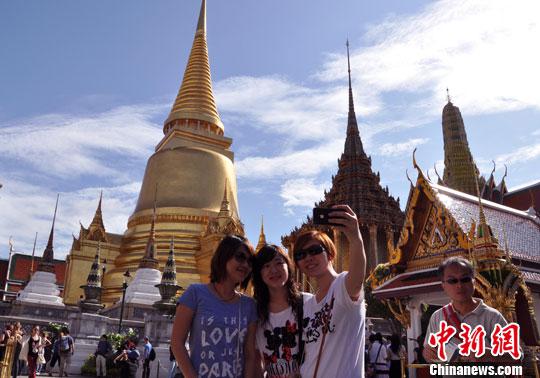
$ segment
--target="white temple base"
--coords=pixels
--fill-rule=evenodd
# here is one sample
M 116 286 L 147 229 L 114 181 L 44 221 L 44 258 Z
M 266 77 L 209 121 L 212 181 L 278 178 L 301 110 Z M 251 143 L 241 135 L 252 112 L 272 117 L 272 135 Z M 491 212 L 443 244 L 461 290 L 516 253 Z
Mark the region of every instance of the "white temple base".
M 23 290 L 19 291 L 16 301 L 23 303 L 45 304 L 50 305 L 64 307 L 63 301 L 60 296 L 60 291 L 56 283 L 56 275 L 53 273 L 40 271 L 36 271 L 32 276 L 30 281 Z
M 126 291 L 125 303 L 134 303 L 148 305 L 152 305 L 157 301 L 161 300 L 159 289 L 155 286 L 161 282 L 161 274 L 159 270 L 146 268 L 139 268 L 136 272 L 134 280 L 129 285 Z

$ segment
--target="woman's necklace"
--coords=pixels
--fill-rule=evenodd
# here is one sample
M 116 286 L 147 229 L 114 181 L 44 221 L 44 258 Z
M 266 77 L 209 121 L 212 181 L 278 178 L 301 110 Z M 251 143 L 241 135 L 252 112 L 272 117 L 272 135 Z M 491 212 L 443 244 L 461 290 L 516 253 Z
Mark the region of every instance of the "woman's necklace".
M 213 281 L 212 284 L 211 282 L 212 287 L 220 299 L 225 302 L 229 302 L 235 298 L 236 298 L 237 294 L 235 290 L 231 296 L 227 298 L 226 298 L 218 291 L 217 287 Z

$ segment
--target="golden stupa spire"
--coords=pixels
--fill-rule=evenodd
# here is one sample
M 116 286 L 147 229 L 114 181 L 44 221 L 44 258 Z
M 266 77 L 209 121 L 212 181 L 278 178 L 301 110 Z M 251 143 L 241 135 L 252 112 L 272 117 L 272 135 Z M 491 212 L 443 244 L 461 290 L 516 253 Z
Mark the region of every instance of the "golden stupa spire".
M 478 182 L 478 178 L 476 178 L 476 183 L 477 195 L 479 203 L 479 222 L 477 228 L 476 238 L 475 241 L 475 245 L 490 243 L 498 244 L 498 240 L 494 235 L 491 228 L 487 223 L 486 217 L 484 211 L 483 205 Z
M 257 245 L 255 249 L 257 251 L 259 251 L 266 243 L 266 239 L 264 231 L 264 220 L 262 215 L 261 217 L 261 226 L 259 238 Z
M 225 183 L 224 194 L 221 205 L 220 211 L 218 215 L 218 217 L 229 217 L 230 215 L 230 203 L 228 199 L 228 191 L 227 184 L 228 186 L 228 181 L 226 178 Z
M 150 233 L 149 238 L 147 242 L 145 250 L 145 254 L 139 264 L 139 268 L 159 269 L 159 264 L 156 258 L 156 244 L 155 229 L 156 213 L 157 191 L 157 184 L 155 188 L 154 199 L 154 203 L 152 216 Z
M 164 124 L 164 132 L 166 135 L 168 131 L 176 122 L 181 128 L 185 125 L 207 126 L 209 130 L 222 136 L 224 128 L 219 116 L 212 89 L 211 76 L 207 43 L 206 36 L 206 0 L 202 0 L 201 9 L 193 43 L 181 86 L 170 113 Z

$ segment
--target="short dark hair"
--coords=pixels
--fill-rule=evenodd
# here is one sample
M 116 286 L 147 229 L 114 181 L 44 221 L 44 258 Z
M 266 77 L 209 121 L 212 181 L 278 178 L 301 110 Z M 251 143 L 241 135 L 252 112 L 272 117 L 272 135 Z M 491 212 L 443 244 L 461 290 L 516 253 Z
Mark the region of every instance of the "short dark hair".
M 254 251 L 252 246 L 246 238 L 238 235 L 226 235 L 219 244 L 211 260 L 211 264 L 210 281 L 213 283 L 221 282 L 226 279 L 226 264 L 234 255 L 239 248 L 244 247 L 253 259 Z M 241 288 L 246 289 L 251 277 L 251 272 L 241 284 Z
M 105 334 L 104 334 L 100 337 L 103 338 L 106 340 L 108 339 L 108 336 Z
M 299 235 L 294 244 L 293 249 L 293 253 L 305 247 L 309 242 L 314 240 L 319 242 L 319 244 L 323 246 L 326 251 L 328 256 L 328 260 L 331 261 L 335 258 L 336 254 L 336 249 L 334 243 L 326 233 L 316 230 L 310 230 L 312 231 L 307 231 Z
M 439 267 L 437 273 L 440 280 L 444 279 L 444 273 L 447 268 L 452 265 L 457 265 L 463 268 L 474 278 L 474 267 L 470 261 L 462 257 L 455 256 L 448 258 L 441 263 Z

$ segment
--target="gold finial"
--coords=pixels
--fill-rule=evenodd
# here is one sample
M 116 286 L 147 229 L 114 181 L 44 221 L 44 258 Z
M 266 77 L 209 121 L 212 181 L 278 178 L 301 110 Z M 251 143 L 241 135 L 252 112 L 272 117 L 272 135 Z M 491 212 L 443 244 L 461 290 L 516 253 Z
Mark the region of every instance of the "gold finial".
M 206 33 L 206 0 L 202 0 L 200 12 L 196 31 L 199 32 Z
M 229 217 L 231 213 L 230 210 L 230 203 L 228 199 L 228 179 L 226 179 L 225 182 L 224 193 L 218 217 Z
M 164 124 L 164 133 L 167 134 L 171 126 L 173 121 L 181 121 L 181 125 L 185 122 L 193 121 L 206 123 L 210 125 L 210 131 L 222 135 L 224 130 L 224 127 L 220 118 L 215 101 L 212 88 L 211 75 L 208 50 L 206 38 L 206 1 L 203 0 L 201 6 L 197 28 L 181 86 L 170 113 Z
M 406 176 L 409 182 L 410 182 L 411 188 L 415 187 L 414 186 L 414 185 L 408 173 L 408 169 L 406 169 Z
M 144 256 L 139 264 L 139 268 L 159 269 L 159 264 L 156 258 L 156 251 L 155 228 L 156 214 L 157 194 L 158 186 L 156 183 L 155 189 L 153 209 L 150 233 L 149 238 L 147 242 Z
M 479 188 L 478 177 L 475 176 L 475 180 L 478 200 L 479 206 L 479 221 L 477 231 L 476 240 L 480 243 L 486 242 L 486 241 L 494 243 L 498 243 L 497 239 L 493 235 L 491 228 L 487 223 L 484 211 L 482 198 L 480 192 Z
M 266 239 L 264 231 L 264 220 L 262 214 L 261 217 L 261 225 L 259 239 L 256 247 L 256 251 L 259 251 L 266 243 Z

